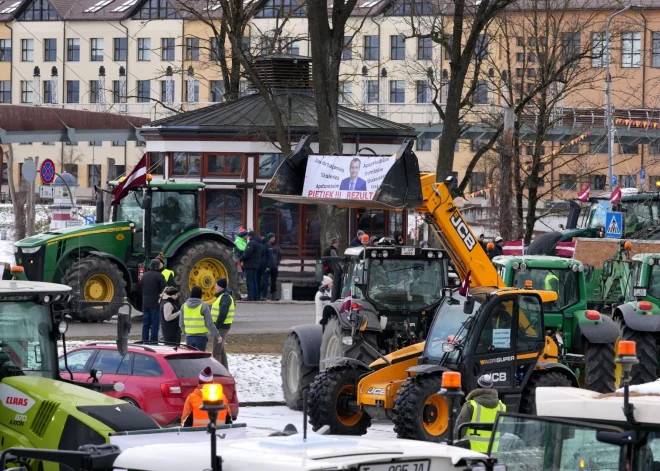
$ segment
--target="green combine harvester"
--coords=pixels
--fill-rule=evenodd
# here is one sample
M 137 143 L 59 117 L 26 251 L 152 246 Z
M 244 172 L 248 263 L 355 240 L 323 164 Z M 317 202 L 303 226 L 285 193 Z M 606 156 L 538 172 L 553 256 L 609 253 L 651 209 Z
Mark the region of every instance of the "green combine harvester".
M 75 299 L 81 301 L 113 303 L 102 307 L 85 307 L 71 314 L 74 319 L 89 322 L 107 321 L 118 312 L 119 306 L 127 298 L 134 307 L 141 310 L 140 280 L 151 260 L 163 251 L 167 261 L 166 266 L 175 272 L 175 282 L 186 299 L 193 285 L 202 286 L 204 301 L 211 301 L 214 297 L 214 283 L 219 278 L 224 276 L 235 290 L 238 286 L 238 268 L 232 253 L 234 243 L 220 232 L 200 227 L 200 200 L 205 184 L 200 182 L 180 182 L 172 179 L 148 181 L 144 187 L 132 189 L 113 209 L 112 222 L 103 223 L 103 202 L 98 191 L 96 224 L 48 232 L 24 239 L 15 244 L 15 263 L 24 266 L 27 280 L 60 283 L 73 287 Z M 120 182 L 111 182 L 112 187 Z

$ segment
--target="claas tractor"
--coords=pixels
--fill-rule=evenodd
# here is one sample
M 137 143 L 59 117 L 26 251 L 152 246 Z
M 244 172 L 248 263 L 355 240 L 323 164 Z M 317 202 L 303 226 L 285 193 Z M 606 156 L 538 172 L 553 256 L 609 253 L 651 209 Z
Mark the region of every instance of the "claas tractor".
M 166 266 L 175 272 L 175 281 L 184 299 L 188 297 L 190 289 L 195 285 L 202 287 L 204 301 L 211 301 L 214 297 L 214 281 L 225 276 L 235 289 L 238 282 L 238 267 L 232 255 L 233 242 L 221 233 L 200 227 L 200 203 L 204 184 L 200 182 L 181 182 L 173 180 L 153 180 L 149 174 L 145 185 L 132 188 L 118 204 L 113 206 L 112 222 L 103 222 L 104 211 L 101 190 L 98 190 L 96 224 L 51 231 L 18 241 L 15 245 L 15 257 L 17 264 L 24 266 L 26 278 L 31 281 L 62 283 L 73 288 L 75 301 L 107 303 L 100 307 L 82 307 L 71 314 L 75 319 L 94 322 L 108 320 L 117 314 L 119 307 L 126 297 L 135 308 L 141 309 L 140 280 L 152 259 L 162 252 L 166 258 Z M 117 186 L 122 182 L 110 182 L 110 186 Z
M 544 304 L 544 313 L 545 327 L 558 342 L 560 353 L 560 362 L 572 368 L 579 377 L 581 384 L 587 389 L 603 393 L 614 392 L 617 382 L 614 347 L 619 335 L 618 325 L 610 317 L 601 315 L 598 311 L 588 309 L 585 273 L 585 266 L 577 260 L 551 256 L 499 256 L 492 260 L 501 277 L 509 287 L 525 288 L 525 283 L 530 282 L 535 289 L 555 291 L 558 296 L 557 301 Z
M 58 361 L 57 341 L 62 338 L 65 351 L 66 315 L 71 313 L 72 288 L 64 285 L 13 279 L 0 281 L 0 450 L 17 447 L 74 451 L 86 444 L 106 444 L 112 432 L 154 429 L 160 428 L 147 414 L 124 401 L 107 396 L 101 392 L 122 390 L 122 385 L 105 385 L 98 382 L 103 372 L 93 370 L 88 382 L 76 382 L 66 366 L 61 370 Z M 33 470 L 57 471 L 60 466 L 50 463 L 33 464 Z M 130 313 L 122 315 L 117 329 L 123 330 L 130 321 Z

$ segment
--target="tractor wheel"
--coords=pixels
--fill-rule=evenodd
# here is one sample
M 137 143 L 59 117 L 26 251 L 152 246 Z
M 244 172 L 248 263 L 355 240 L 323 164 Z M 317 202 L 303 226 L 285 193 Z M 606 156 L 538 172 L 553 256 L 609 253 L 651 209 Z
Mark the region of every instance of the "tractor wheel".
M 601 393 L 610 393 L 615 391 L 616 377 L 616 368 L 614 346 L 613 344 L 593 344 L 584 338 L 585 353 L 584 388 Z
M 175 272 L 175 283 L 180 291 L 180 298 L 189 299 L 191 288 L 196 285 L 202 288 L 202 300 L 210 304 L 215 298 L 215 283 L 218 278 L 227 278 L 230 287 L 237 295 L 239 278 L 237 264 L 229 248 L 218 242 L 207 240 L 193 242 L 179 250 L 170 263 L 168 261 L 168 268 Z
M 315 432 L 325 425 L 330 426 L 330 434 L 341 435 L 364 435 L 371 424 L 371 417 L 366 412 L 352 412 L 347 409 L 347 402 L 358 398 L 355 385 L 356 381 L 356 371 L 350 367 L 334 367 L 320 373 L 311 385 L 308 395 L 308 401 L 309 421 Z
M 536 415 L 536 407 L 535 396 L 536 388 L 541 387 L 571 387 L 574 385 L 567 376 L 561 373 L 549 371 L 533 374 L 523 392 L 520 407 L 520 412 L 525 414 Z
M 632 367 L 632 374 L 631 385 L 643 384 L 653 382 L 657 379 L 658 364 L 657 351 L 657 346 L 654 332 L 646 332 L 634 330 L 627 326 L 623 317 L 619 317 L 618 321 L 620 329 L 621 340 L 630 341 L 636 341 L 636 346 L 637 356 L 639 360 L 639 364 Z
M 346 345 L 342 342 L 342 338 L 347 336 L 351 338 L 351 331 L 347 329 L 343 329 L 338 318 L 334 316 L 328 320 L 323 333 L 320 351 L 320 360 L 319 369 L 323 372 L 326 368 L 322 360 L 329 358 L 333 358 L 345 356 L 348 349 L 352 348 L 352 346 Z M 367 364 L 371 363 L 375 358 L 367 354 L 358 348 L 353 350 L 357 352 L 357 356 L 352 357 Z M 375 348 L 377 348 L 376 337 L 371 333 L 363 332 L 361 341 L 369 343 Z
M 287 406 L 294 410 L 303 410 L 303 391 L 308 388 L 313 381 L 318 372 L 318 368 L 311 368 L 303 364 L 303 352 L 299 337 L 292 332 L 287 338 L 284 345 L 281 362 L 281 374 L 283 395 Z
M 72 288 L 75 296 L 82 301 L 89 301 L 123 303 L 126 297 L 126 282 L 122 273 L 116 265 L 109 260 L 104 258 L 91 256 L 82 259 L 74 263 L 66 273 L 64 283 Z M 110 319 L 119 312 L 121 306 L 105 306 L 84 308 L 77 312 L 70 312 L 71 318 L 85 322 L 101 322 Z
M 407 379 L 402 386 L 394 403 L 394 430 L 397 434 L 397 438 L 420 440 L 438 443 L 447 440 L 450 433 L 449 426 L 449 409 L 445 398 L 437 394 L 441 387 L 441 376 L 425 375 L 416 375 Z

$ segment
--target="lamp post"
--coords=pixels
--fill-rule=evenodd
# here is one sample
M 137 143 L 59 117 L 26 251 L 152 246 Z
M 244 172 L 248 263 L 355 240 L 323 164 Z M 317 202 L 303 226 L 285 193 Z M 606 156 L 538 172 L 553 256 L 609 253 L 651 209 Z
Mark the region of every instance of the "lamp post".
M 200 410 L 206 411 L 209 417 L 208 431 L 211 435 L 211 471 L 221 471 L 221 461 L 217 454 L 216 420 L 220 411 L 226 409 L 223 399 L 223 388 L 221 384 L 205 384 L 202 391 L 203 395 L 203 404 Z

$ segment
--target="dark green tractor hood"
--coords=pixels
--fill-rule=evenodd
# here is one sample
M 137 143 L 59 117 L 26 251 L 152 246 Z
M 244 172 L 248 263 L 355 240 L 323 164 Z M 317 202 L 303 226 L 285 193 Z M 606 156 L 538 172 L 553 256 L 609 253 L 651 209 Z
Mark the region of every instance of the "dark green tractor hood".
M 129 222 L 124 221 L 73 227 L 59 230 L 42 233 L 19 241 L 15 243 L 15 247 L 36 247 L 55 242 L 59 240 L 95 234 L 104 233 L 121 232 L 130 230 Z

